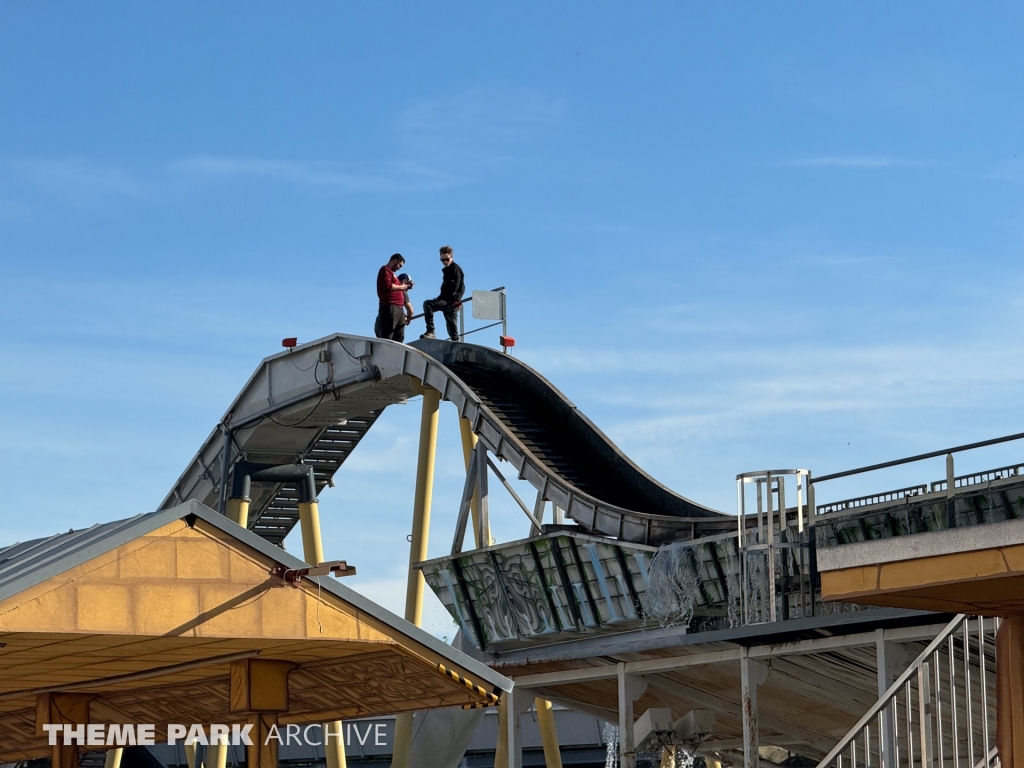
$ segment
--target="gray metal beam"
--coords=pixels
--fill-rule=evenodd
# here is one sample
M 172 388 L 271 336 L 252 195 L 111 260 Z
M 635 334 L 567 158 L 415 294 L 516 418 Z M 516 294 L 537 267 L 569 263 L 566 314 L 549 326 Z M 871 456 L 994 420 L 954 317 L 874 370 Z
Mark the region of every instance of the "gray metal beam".
M 562 685 L 617 677 L 621 665 L 627 674 L 638 675 L 672 671 L 694 666 L 740 660 L 741 658 L 762 659 L 795 655 L 812 655 L 846 648 L 875 646 L 880 636 L 886 642 L 905 642 L 931 640 L 944 628 L 943 624 L 876 630 L 868 632 L 751 647 L 747 649 L 741 647 L 648 660 L 594 666 L 514 677 L 517 686 L 523 688 Z
M 948 621 L 948 615 L 931 612 L 888 608 L 879 608 L 860 611 L 803 618 L 767 624 L 756 624 L 698 633 L 687 633 L 685 627 L 673 626 L 625 632 L 618 634 L 575 640 L 494 653 L 491 661 L 495 667 L 516 666 L 537 662 L 568 661 L 584 658 L 595 658 L 685 647 L 714 642 L 722 642 L 751 646 L 776 644 L 785 637 L 819 632 L 826 637 L 837 637 L 867 631 L 872 634 L 877 627 L 902 622 L 909 628 Z

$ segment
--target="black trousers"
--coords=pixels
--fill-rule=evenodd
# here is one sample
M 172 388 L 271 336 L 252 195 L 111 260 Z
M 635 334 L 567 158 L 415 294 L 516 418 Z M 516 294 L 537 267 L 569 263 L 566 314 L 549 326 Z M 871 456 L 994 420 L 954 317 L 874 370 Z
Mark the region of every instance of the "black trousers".
M 441 312 L 445 318 L 447 334 L 451 340 L 459 341 L 458 323 L 458 309 L 452 301 L 437 298 L 433 300 L 429 300 L 423 303 L 425 325 L 427 333 L 434 333 L 435 329 L 433 317 L 434 312 Z
M 393 340 L 399 342 L 404 342 L 406 322 L 404 306 L 388 304 L 380 306 L 374 330 L 376 337 Z

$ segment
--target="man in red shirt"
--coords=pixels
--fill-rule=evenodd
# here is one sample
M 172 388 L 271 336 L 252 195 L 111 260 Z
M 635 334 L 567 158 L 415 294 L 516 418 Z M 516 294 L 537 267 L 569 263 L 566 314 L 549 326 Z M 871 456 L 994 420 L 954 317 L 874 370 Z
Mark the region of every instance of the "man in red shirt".
M 400 282 L 394 274 L 405 264 L 405 259 L 400 253 L 396 253 L 390 259 L 378 272 L 377 281 L 377 291 L 379 303 L 379 310 L 375 326 L 375 335 L 379 338 L 384 338 L 404 343 L 406 321 L 405 314 L 406 292 L 413 287 L 412 281 Z

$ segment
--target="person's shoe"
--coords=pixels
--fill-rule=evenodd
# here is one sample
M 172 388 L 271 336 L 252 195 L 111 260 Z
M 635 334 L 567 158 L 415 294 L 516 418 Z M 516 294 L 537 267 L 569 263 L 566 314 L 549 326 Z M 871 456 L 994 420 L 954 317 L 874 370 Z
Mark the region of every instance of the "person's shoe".
M 420 336 L 421 339 L 432 339 L 436 338 L 435 333 L 431 332 L 428 331 Z
M 461 340 L 460 338 L 456 336 L 457 337 L 452 337 L 448 340 L 454 342 L 458 342 Z

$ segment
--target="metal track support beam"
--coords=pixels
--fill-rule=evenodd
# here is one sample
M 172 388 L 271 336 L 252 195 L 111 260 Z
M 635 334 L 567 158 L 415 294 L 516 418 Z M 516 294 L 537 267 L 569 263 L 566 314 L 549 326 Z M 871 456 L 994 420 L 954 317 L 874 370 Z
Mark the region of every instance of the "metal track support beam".
M 876 647 L 878 695 L 880 699 L 896 679 L 906 664 L 908 653 L 904 645 L 885 640 L 885 629 L 878 629 L 876 633 Z M 881 733 L 883 756 L 885 766 L 895 766 L 896 752 L 896 736 L 895 707 L 891 706 L 882 713 L 882 729 Z
M 521 724 L 521 714 L 527 710 L 532 699 L 527 692 L 514 690 L 502 697 L 506 702 L 504 721 L 499 723 L 499 727 L 503 727 L 506 732 L 505 768 L 523 768 Z M 496 760 L 495 768 L 499 768 Z
M 546 768 L 562 768 L 559 741 L 551 702 L 542 698 L 534 698 L 534 705 L 541 737 Z
M 303 544 L 304 560 L 311 565 L 317 565 L 324 562 L 324 557 L 318 507 L 318 502 L 314 501 L 300 502 L 298 506 Z
M 325 561 L 318 508 L 318 503 L 315 498 L 311 501 L 300 501 L 298 505 L 303 543 L 304 558 L 310 565 L 317 565 Z M 343 733 L 342 721 L 335 721 L 322 724 L 324 739 L 324 745 L 327 768 L 347 768 L 344 739 L 329 744 L 328 734 Z
M 472 430 L 472 424 L 468 419 L 460 417 L 460 430 L 464 460 L 467 472 L 470 470 L 473 452 L 477 444 L 477 437 Z M 471 517 L 474 536 L 475 548 L 483 547 L 479 503 L 479 498 L 475 493 L 471 500 Z
M 768 668 L 763 664 L 754 660 L 745 653 L 740 659 L 741 669 L 741 706 L 743 722 L 743 738 L 744 768 L 759 768 L 759 739 L 758 716 L 758 687 L 767 678 Z
M 634 718 L 634 703 L 646 690 L 649 684 L 642 678 L 627 674 L 625 663 L 619 662 L 617 666 L 618 696 L 619 768 L 635 768 L 636 755 L 633 734 Z
M 211 736 L 211 743 L 207 749 L 207 758 L 205 762 L 205 768 L 226 768 L 228 752 L 228 740 L 227 736 L 221 735 Z
M 497 709 L 497 733 L 494 763 L 494 768 L 508 768 L 508 729 L 506 724 L 509 694 L 504 692 L 501 697 Z
M 425 580 L 420 570 L 412 566 L 427 559 L 427 554 L 436 450 L 440 391 L 423 385 L 423 393 L 417 470 L 415 492 L 405 615 L 404 619 L 419 627 L 422 619 L 422 605 L 425 588 Z M 392 768 L 409 768 L 411 751 L 413 713 L 401 713 L 396 717 Z

